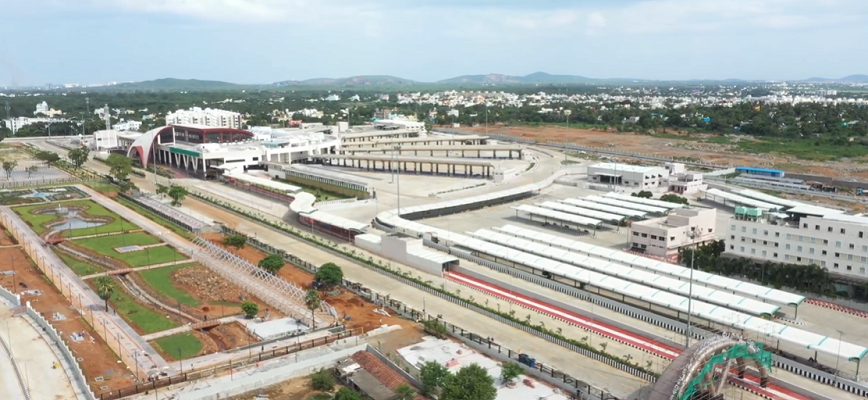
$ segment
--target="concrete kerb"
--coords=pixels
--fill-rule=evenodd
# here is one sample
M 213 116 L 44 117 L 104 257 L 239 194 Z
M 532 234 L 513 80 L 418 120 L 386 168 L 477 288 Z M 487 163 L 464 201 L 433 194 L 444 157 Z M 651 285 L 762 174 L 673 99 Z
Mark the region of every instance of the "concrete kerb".
M 0 346 L 2 346 L 11 363 L 20 387 L 24 395 L 26 400 L 31 400 L 32 398 L 29 388 L 17 362 L 9 346 L 1 335 L 0 338 Z M 2 294 L 4 298 L 8 297 L 5 295 L 15 296 L 0 286 L 0 294 Z

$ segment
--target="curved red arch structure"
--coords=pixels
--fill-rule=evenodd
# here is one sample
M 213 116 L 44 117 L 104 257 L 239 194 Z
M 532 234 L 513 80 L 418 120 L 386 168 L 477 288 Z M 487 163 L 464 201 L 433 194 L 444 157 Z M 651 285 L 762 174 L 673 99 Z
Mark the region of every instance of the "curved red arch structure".
M 131 157 L 134 151 L 144 167 L 147 167 L 152 157 L 153 148 L 155 144 L 171 144 L 180 138 L 184 142 L 188 142 L 196 144 L 207 143 L 229 143 L 249 139 L 253 137 L 253 133 L 242 129 L 219 127 L 208 127 L 181 125 L 169 125 L 149 130 L 134 140 L 127 152 L 127 156 Z M 170 141 L 163 143 L 159 139 L 166 138 L 165 134 L 171 133 Z

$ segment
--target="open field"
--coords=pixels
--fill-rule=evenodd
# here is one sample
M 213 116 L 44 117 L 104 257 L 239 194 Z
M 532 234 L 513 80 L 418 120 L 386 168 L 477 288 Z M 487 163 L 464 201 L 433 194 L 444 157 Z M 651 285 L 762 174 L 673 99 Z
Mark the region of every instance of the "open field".
M 94 330 L 92 321 L 84 321 L 73 305 L 64 297 L 30 261 L 19 248 L 0 248 L 0 259 L 7 260 L 0 270 L 13 270 L 17 274 L 13 276 L 0 276 L 0 285 L 14 292 L 22 294 L 22 301 L 27 301 L 51 323 L 64 338 L 67 344 L 74 354 L 81 358 L 80 364 L 93 391 L 99 394 L 101 386 L 108 386 L 110 391 L 133 384 L 132 375 L 114 353 Z M 73 333 L 83 333 L 84 340 L 74 341 L 69 337 Z M 104 377 L 102 382 L 93 381 L 98 376 Z M 33 292 L 22 292 L 27 290 L 38 291 L 38 295 Z M 31 371 L 32 377 L 38 377 Z
M 157 339 L 152 342 L 157 350 L 161 352 L 167 359 L 177 360 L 181 360 L 193 357 L 199 355 L 203 348 L 203 343 L 198 339 L 194 333 L 190 332 L 186 332 Z
M 40 213 L 40 211 L 47 211 L 58 207 L 79 208 L 79 215 L 103 218 L 111 221 L 104 225 L 66 230 L 61 234 L 65 237 L 74 237 L 119 232 L 127 230 L 134 230 L 139 228 L 121 217 L 90 200 L 75 200 L 66 202 L 15 207 L 15 211 L 36 233 L 41 235 L 47 232 L 49 223 L 63 220 L 64 216 L 51 213 Z M 65 229 L 61 224 L 58 229 Z
M 784 140 L 762 140 L 745 135 L 684 134 L 672 131 L 653 135 L 641 133 L 622 133 L 597 129 L 578 129 L 553 126 L 525 127 L 488 126 L 488 134 L 503 134 L 541 141 L 571 142 L 578 145 L 692 160 L 724 165 L 761 167 L 782 169 L 788 172 L 820 175 L 842 179 L 868 179 L 868 150 L 862 152 L 860 148 L 868 148 L 860 145 L 846 146 L 817 145 L 809 140 L 798 141 Z M 486 127 L 467 127 L 462 130 L 479 134 L 486 132 Z
M 115 248 L 132 245 L 149 246 L 160 244 L 160 239 L 143 232 L 123 234 L 82 239 L 71 241 L 74 245 L 123 262 L 133 268 L 182 260 L 186 257 L 168 245 L 150 247 L 139 250 L 124 253 L 118 252 Z

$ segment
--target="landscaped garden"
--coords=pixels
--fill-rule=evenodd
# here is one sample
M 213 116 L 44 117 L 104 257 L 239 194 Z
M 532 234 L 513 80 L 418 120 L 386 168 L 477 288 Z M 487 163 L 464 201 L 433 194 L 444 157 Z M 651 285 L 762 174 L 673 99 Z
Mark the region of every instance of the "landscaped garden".
M 75 237 L 134 230 L 141 229 L 113 212 L 106 209 L 97 203 L 90 200 L 75 200 L 63 202 L 14 207 L 14 211 L 37 233 L 41 235 L 49 230 L 49 225 L 53 222 L 60 222 L 66 220 L 68 213 L 58 213 L 58 208 L 65 208 L 75 213 L 79 220 L 86 219 L 101 220 L 102 224 L 93 223 L 86 227 L 77 227 L 70 225 L 55 226 L 60 230 L 64 230 L 63 237 Z
M 85 276 L 99 273 L 104 272 L 103 268 L 97 265 L 83 261 L 77 259 L 66 254 L 62 252 L 57 251 L 56 253 L 66 265 L 70 267 L 78 276 Z
M 184 255 L 167 245 L 153 246 L 162 243 L 160 239 L 144 232 L 131 233 L 73 240 L 72 244 L 89 250 L 101 255 L 121 261 L 134 268 L 150 265 L 167 263 L 187 259 Z M 144 246 L 140 249 L 126 252 L 120 252 L 116 249 L 128 246 Z
M 158 332 L 177 327 L 179 325 L 169 318 L 144 306 L 131 297 L 127 291 L 120 288 L 123 286 L 121 282 L 118 278 L 113 278 L 114 284 L 116 288 L 112 294 L 109 304 L 114 310 L 143 334 Z
M 153 341 L 159 351 L 167 358 L 174 360 L 181 360 L 197 356 L 202 350 L 204 346 L 202 342 L 191 332 L 186 332 L 157 339 Z
M 187 292 L 179 288 L 174 284 L 173 273 L 180 270 L 195 266 L 195 264 L 184 264 L 142 271 L 138 272 L 145 282 L 151 287 L 163 295 L 172 299 L 181 304 L 193 307 L 197 307 L 202 303 Z

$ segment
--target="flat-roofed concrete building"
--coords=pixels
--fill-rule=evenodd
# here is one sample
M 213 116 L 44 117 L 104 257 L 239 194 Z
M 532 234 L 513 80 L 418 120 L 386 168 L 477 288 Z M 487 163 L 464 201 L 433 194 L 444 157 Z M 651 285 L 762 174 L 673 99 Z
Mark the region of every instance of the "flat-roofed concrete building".
M 587 172 L 588 178 L 591 182 L 625 187 L 638 190 L 650 190 L 665 186 L 668 182 L 669 172 L 666 168 L 653 166 L 638 166 L 626 164 L 612 163 L 600 163 L 589 166 Z
M 673 261 L 677 260 L 679 249 L 695 245 L 699 245 L 716 239 L 715 225 L 716 221 L 716 210 L 712 208 L 686 207 L 672 210 L 667 216 L 634 222 L 631 224 L 630 250 Z M 698 232 L 694 240 L 692 232 Z

